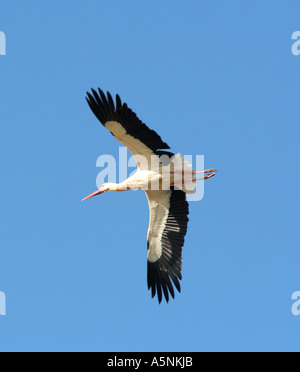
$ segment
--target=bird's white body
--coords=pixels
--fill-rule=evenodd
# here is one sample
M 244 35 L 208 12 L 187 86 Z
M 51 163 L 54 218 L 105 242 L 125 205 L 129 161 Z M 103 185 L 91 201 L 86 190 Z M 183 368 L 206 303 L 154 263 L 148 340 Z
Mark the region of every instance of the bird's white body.
M 159 166 L 155 166 L 153 170 L 139 169 L 129 178 L 118 184 L 110 184 L 115 185 L 110 191 L 142 190 L 146 191 L 149 190 L 157 191 L 162 190 L 170 190 L 170 187 L 174 186 L 186 193 L 194 193 L 195 191 L 196 182 L 195 171 L 193 171 L 192 166 L 187 162 L 184 159 L 180 154 L 174 155 L 175 160 L 174 166 L 160 164 Z

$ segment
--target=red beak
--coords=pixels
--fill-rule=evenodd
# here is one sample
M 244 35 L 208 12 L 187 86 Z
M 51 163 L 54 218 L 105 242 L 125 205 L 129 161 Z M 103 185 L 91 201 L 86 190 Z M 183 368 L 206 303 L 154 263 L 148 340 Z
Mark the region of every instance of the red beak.
M 98 191 L 93 192 L 93 193 L 82 199 L 82 201 L 84 201 L 90 198 L 99 194 L 101 194 L 104 192 L 102 191 L 96 190 Z

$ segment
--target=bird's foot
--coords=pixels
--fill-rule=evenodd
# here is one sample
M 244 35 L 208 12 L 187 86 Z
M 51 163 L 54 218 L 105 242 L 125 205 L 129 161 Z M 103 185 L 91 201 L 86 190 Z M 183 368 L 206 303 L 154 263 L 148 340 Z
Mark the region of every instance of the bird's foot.
M 193 171 L 193 174 L 198 173 L 205 173 L 203 174 L 210 173 L 214 173 L 214 174 L 218 171 L 215 169 L 206 169 L 208 170 L 200 171 Z
M 198 179 L 196 179 L 196 181 L 201 180 L 209 179 L 210 178 L 214 176 L 215 176 L 216 172 L 212 172 L 214 173 L 208 174 L 202 178 Z
M 206 169 L 208 170 L 198 171 L 193 170 L 192 173 L 192 174 L 201 173 L 205 173 L 203 174 L 210 173 L 215 173 L 218 171 L 215 169 Z M 174 174 L 186 174 L 189 172 L 183 171 L 173 171 L 172 173 L 172 171 L 169 173 Z

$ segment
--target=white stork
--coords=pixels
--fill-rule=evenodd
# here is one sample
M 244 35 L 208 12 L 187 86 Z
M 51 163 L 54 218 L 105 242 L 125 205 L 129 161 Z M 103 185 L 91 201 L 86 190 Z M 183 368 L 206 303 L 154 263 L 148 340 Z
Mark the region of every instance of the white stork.
M 179 292 L 182 266 L 182 249 L 187 228 L 189 209 L 186 199 L 186 193 L 194 191 L 194 187 L 187 188 L 187 183 L 195 185 L 195 173 L 190 164 L 186 162 L 181 155 L 159 150 L 170 148 L 155 131 L 148 128 L 126 104 L 121 102 L 119 95 L 117 95 L 115 104 L 110 93 L 106 96 L 102 90 L 98 89 L 99 93 L 92 89 L 92 94 L 88 93 L 86 99 L 92 111 L 99 120 L 111 133 L 116 139 L 126 146 L 136 160 L 138 168 L 135 174 L 119 184 L 111 183 L 105 183 L 96 191 L 82 200 L 85 200 L 99 194 L 110 191 L 120 191 L 141 189 L 146 191 L 150 212 L 150 218 L 147 239 L 147 276 L 148 288 L 152 293 L 152 298 L 157 294 L 159 303 L 161 303 L 163 293 L 167 303 L 169 300 L 169 292 L 174 299 L 174 292 L 173 283 Z M 169 186 L 166 190 L 162 185 L 166 178 L 163 171 L 168 166 L 168 176 Z M 215 169 L 201 171 L 207 174 L 201 179 L 206 179 L 215 175 Z M 183 175 L 193 176 L 186 181 Z M 174 171 L 176 164 L 180 166 L 178 171 Z M 172 168 L 169 167 L 171 162 L 175 163 Z M 167 161 L 163 159 L 162 155 L 167 156 Z

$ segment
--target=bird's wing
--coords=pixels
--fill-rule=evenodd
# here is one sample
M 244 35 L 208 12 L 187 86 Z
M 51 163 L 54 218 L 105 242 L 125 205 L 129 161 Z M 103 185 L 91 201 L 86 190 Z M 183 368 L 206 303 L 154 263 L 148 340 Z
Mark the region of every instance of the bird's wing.
M 148 289 L 152 291 L 152 298 L 157 293 L 159 304 L 162 300 L 162 292 L 167 302 L 169 299 L 169 292 L 174 299 L 174 291 L 172 282 L 180 293 L 180 284 L 178 279 L 182 279 L 181 273 L 182 263 L 182 248 L 187 229 L 189 209 L 185 193 L 179 190 L 172 189 L 165 191 L 146 191 L 150 212 L 150 219 L 147 239 L 148 239 L 147 275 Z
M 86 99 L 92 111 L 102 124 L 111 132 L 114 137 L 127 147 L 134 157 L 140 169 L 150 169 L 151 156 L 155 155 L 155 151 L 159 149 L 169 149 L 169 147 L 156 132 L 148 128 L 127 105 L 126 103 L 122 103 L 119 95 L 116 95 L 116 101 L 115 104 L 109 92 L 107 92 L 107 97 L 102 90 L 98 89 L 99 93 L 92 89 L 92 94 L 88 93 Z M 143 157 L 145 158 L 145 162 L 143 162 Z

